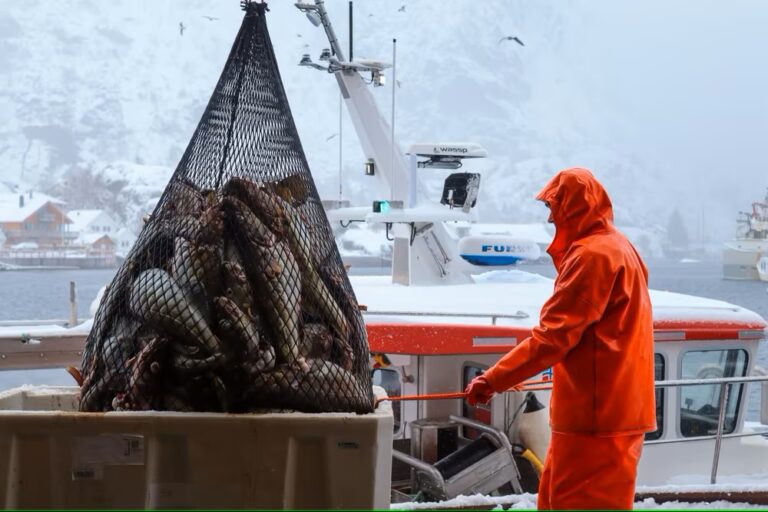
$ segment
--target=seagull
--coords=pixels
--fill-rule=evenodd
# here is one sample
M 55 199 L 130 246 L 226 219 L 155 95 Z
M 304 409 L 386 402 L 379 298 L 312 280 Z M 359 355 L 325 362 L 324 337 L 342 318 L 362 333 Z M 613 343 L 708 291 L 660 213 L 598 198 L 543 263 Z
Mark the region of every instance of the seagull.
M 402 87 L 401 86 L 401 81 L 399 80 L 395 80 L 396 83 L 398 88 Z
M 209 20 L 210 21 L 218 20 L 220 18 L 205 15 L 201 16 Z
M 406 5 L 402 5 L 398 10 L 398 12 L 405 12 L 406 9 Z
M 326 138 L 326 141 L 329 141 L 336 137 L 338 134 L 339 133 L 335 133 Z
M 183 35 L 184 31 L 186 28 L 183 22 L 179 22 L 179 29 L 180 35 L 184 36 Z
M 298 33 L 295 35 L 299 38 L 303 37 L 302 36 L 302 34 Z
M 516 36 L 504 36 L 506 37 L 502 37 L 499 41 L 498 44 L 500 44 L 504 41 L 508 40 L 517 42 L 520 46 L 525 46 L 523 42 Z

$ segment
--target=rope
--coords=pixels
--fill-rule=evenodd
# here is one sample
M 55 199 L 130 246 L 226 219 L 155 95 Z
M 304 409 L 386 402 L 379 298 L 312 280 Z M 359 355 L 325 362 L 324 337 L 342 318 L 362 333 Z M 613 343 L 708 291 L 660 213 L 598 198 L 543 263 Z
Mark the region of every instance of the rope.
M 374 408 L 384 401 L 390 401 L 394 402 L 399 401 L 438 400 L 451 399 L 466 398 L 467 393 L 463 392 L 451 392 L 447 393 L 439 393 L 416 395 L 407 395 L 392 397 L 385 397 L 377 398 L 374 403 Z M 534 390 L 551 390 L 552 379 L 544 378 L 542 379 L 532 380 L 526 381 L 511 388 L 506 392 L 536 391 Z

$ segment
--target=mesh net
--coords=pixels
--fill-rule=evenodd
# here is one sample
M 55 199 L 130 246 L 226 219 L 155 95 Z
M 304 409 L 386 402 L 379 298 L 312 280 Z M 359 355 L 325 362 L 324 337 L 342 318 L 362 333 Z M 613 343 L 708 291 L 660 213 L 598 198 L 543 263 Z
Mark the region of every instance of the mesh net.
M 83 356 L 80 410 L 84 411 L 139 410 L 214 411 L 240 412 L 276 408 L 318 412 L 331 411 L 370 412 L 372 408 L 367 339 L 363 321 L 307 164 L 285 94 L 266 25 L 264 4 L 247 3 L 245 17 L 218 83 L 199 124 L 163 195 L 101 301 Z

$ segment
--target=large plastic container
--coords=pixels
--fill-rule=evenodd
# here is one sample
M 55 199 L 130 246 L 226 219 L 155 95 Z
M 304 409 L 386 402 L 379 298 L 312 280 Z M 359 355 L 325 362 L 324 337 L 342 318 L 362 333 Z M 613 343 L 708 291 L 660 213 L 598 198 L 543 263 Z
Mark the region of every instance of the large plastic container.
M 150 412 L 74 413 L 77 388 L 48 388 L 22 387 L 0 393 L 0 504 L 7 508 L 389 508 L 393 417 L 388 406 L 366 415 L 339 413 L 308 414 L 296 413 L 238 414 Z

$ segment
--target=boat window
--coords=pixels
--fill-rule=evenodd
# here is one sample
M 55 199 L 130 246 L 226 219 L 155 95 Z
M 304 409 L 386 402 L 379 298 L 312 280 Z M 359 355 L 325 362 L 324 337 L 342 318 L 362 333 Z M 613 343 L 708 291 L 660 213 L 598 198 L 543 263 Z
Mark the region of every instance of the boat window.
M 489 425 L 491 424 L 491 410 L 490 405 L 477 404 L 476 406 L 470 406 L 466 400 L 463 400 L 462 415 L 466 418 L 471 419 Z M 463 366 L 462 371 L 462 390 L 476 377 L 483 374 L 486 368 L 469 363 Z M 465 428 L 464 435 L 470 439 L 476 439 L 480 434 L 475 429 Z
M 700 385 L 684 386 L 680 388 L 680 430 L 684 437 L 702 436 L 716 434 L 720 410 L 720 384 Z M 682 379 L 703 379 L 741 377 L 746 374 L 748 358 L 746 350 L 740 349 L 731 349 L 729 350 L 715 350 L 693 351 L 684 354 L 682 360 Z M 730 433 L 735 430 L 737 414 L 742 396 L 743 384 L 731 385 L 727 398 L 723 433 Z
M 664 396 L 665 388 L 656 388 L 655 395 L 656 417 L 657 429 L 654 431 L 646 433 L 645 438 L 647 440 L 653 440 L 661 438 L 663 433 L 664 417 Z M 659 381 L 665 379 L 665 362 L 664 357 L 660 354 L 656 353 L 654 356 L 654 380 Z
M 385 389 L 389 397 L 401 396 L 402 392 L 400 374 L 395 370 L 391 369 L 377 368 L 372 371 L 372 383 Z M 394 420 L 394 433 L 399 432 L 401 427 L 401 401 L 390 402 L 392 405 Z

